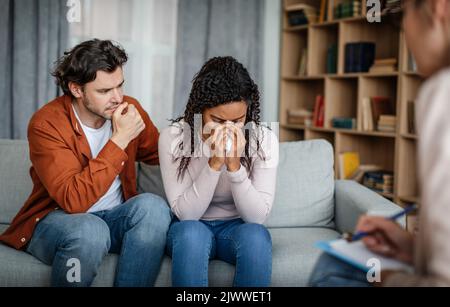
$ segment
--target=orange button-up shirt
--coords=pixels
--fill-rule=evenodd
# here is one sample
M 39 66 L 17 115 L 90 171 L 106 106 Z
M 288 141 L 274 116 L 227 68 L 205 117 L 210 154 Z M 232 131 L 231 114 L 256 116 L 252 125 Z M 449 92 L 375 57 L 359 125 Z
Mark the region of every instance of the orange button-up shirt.
M 152 165 L 159 164 L 158 155 L 158 143 L 159 133 L 147 114 L 135 99 L 125 96 L 123 100 L 134 105 L 144 120 L 146 127 L 137 138 L 130 142 L 127 148 L 123 150 L 110 140 L 99 153 L 97 157 L 93 160 L 87 139 L 74 113 L 70 96 L 62 96 L 47 104 L 34 114 L 30 121 L 28 128 L 28 140 L 32 165 L 30 172 L 33 183 L 33 189 L 30 196 L 12 222 L 10 226 L 0 237 L 1 241 L 17 249 L 23 249 L 30 240 L 36 225 L 41 220 L 52 210 L 61 209 L 68 213 L 84 213 L 106 193 L 117 175 L 120 177 L 124 199 L 129 199 L 137 194 L 135 161 L 140 161 Z

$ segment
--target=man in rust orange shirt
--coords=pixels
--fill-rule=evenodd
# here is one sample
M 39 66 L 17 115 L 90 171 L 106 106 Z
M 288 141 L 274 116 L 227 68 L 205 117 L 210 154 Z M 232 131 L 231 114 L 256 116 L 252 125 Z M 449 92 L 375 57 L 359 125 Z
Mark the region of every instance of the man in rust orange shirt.
M 55 286 L 91 286 L 105 255 L 110 252 L 119 254 L 114 286 L 152 286 L 156 279 L 164 252 L 167 231 L 171 220 L 171 215 L 167 203 L 161 197 L 148 193 L 137 195 L 135 161 L 141 161 L 148 164 L 158 164 L 158 132 L 147 114 L 136 100 L 123 94 L 124 75 L 122 69 L 128 58 L 124 50 L 110 41 L 90 40 L 76 46 L 59 59 L 53 74 L 65 95 L 50 102 L 33 115 L 28 128 L 28 137 L 32 166 L 30 172 L 34 185 L 32 193 L 7 230 L 0 236 L 0 240 L 9 245 L 26 251 L 52 267 L 51 283 Z M 77 265 L 80 271 L 69 271 Z

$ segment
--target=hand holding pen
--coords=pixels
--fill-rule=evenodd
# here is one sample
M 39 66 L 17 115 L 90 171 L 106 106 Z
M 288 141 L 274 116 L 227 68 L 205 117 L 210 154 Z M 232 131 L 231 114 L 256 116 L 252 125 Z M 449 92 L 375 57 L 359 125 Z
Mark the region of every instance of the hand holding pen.
M 412 264 L 413 260 L 414 238 L 412 234 L 401 227 L 401 226 L 394 221 L 402 216 L 415 210 L 416 206 L 411 206 L 388 218 L 376 216 L 365 216 L 361 217 L 356 228 L 356 233 L 352 235 L 351 241 L 361 239 L 369 250 L 387 257 L 390 257 L 407 263 Z

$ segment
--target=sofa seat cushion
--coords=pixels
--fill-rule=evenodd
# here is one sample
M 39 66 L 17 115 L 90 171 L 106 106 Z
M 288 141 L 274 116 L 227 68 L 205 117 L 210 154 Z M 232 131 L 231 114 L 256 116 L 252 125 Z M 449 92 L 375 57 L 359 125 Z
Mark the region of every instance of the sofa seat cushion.
M 315 263 L 321 251 L 314 247 L 315 242 L 321 240 L 330 240 L 340 236 L 336 231 L 325 228 L 276 228 L 270 230 L 273 243 L 273 255 L 272 286 L 305 286 Z M 0 286 L 50 286 L 51 267 L 46 265 L 27 253 L 13 249 L 0 243 L 0 257 L 2 264 L 0 268 Z M 210 262 L 209 272 L 210 286 L 232 286 L 234 274 L 234 266 L 218 260 L 214 260 Z M 112 286 L 118 255 L 110 254 L 105 259 L 94 282 L 93 286 Z M 163 261 L 159 275 L 156 282 L 156 286 L 171 286 L 171 259 L 166 256 Z

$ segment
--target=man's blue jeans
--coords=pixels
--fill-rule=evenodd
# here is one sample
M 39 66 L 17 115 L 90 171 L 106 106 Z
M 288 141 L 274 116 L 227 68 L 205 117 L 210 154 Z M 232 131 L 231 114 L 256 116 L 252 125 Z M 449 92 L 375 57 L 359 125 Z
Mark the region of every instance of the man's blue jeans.
M 109 252 L 120 254 L 116 270 L 114 286 L 152 286 L 159 272 L 166 241 L 166 236 L 171 219 L 171 214 L 166 202 L 158 196 L 148 193 L 144 193 L 132 198 L 111 210 L 92 213 L 74 214 L 68 214 L 60 210 L 52 212 L 39 222 L 26 251 L 43 262 L 52 266 L 51 282 L 53 286 L 90 286 L 94 279 L 105 255 Z M 80 272 L 80 281 L 70 278 L 74 264 L 79 264 Z
M 208 265 L 210 259 L 216 258 L 236 266 L 234 281 L 234 286 L 261 287 L 270 287 L 272 267 L 272 245 L 270 233 L 262 224 L 245 223 L 242 219 L 236 219 L 224 221 L 195 221 L 191 220 L 181 221 L 174 219 L 170 227 L 167 238 L 167 252 L 172 258 L 172 280 L 173 286 L 182 287 L 203 287 L 208 286 Z
M 325 253 L 323 253 L 316 264 L 310 279 L 309 286 L 316 287 L 367 287 L 371 286 L 367 279 L 365 272 L 354 267 L 336 258 Z

